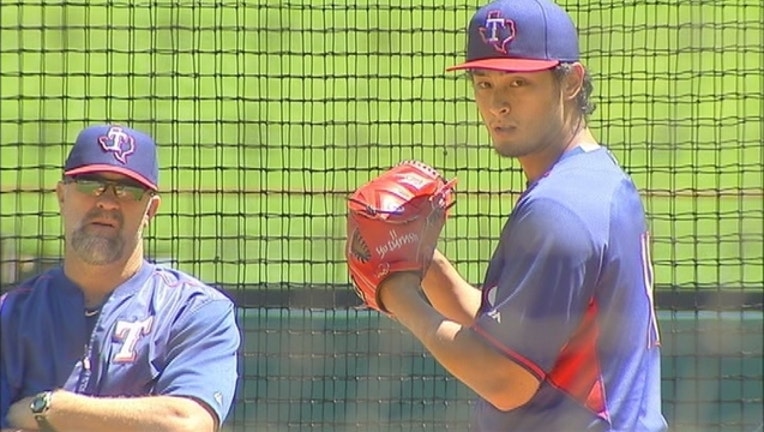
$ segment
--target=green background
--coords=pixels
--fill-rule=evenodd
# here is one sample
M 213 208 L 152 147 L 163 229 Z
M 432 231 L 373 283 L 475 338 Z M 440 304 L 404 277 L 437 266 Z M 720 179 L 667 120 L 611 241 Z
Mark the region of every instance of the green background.
M 442 248 L 470 281 L 479 282 L 500 228 L 525 182 L 515 162 L 496 157 L 478 120 L 466 79 L 443 69 L 461 60 L 464 43 L 463 29 L 477 2 L 448 5 L 428 0 L 409 7 L 407 2 L 237 2 L 139 3 L 91 1 L 89 5 L 2 1 L 0 74 L 0 181 L 0 232 L 15 239 L 13 249 L 25 254 L 58 256 L 61 245 L 57 205 L 52 191 L 70 143 L 84 125 L 107 121 L 126 123 L 154 134 L 160 146 L 164 206 L 151 234 L 149 251 L 208 281 L 231 283 L 284 282 L 347 283 L 342 257 L 345 193 L 402 158 L 420 158 L 459 180 L 459 201 L 444 234 Z M 727 0 L 710 3 L 693 1 L 661 2 L 584 1 L 564 3 L 580 28 L 584 60 L 594 77 L 597 109 L 590 122 L 597 137 L 609 145 L 643 191 L 653 231 L 656 283 L 683 288 L 760 286 L 764 275 L 762 175 L 762 6 L 759 0 Z
M 457 204 L 439 245 L 468 280 L 479 284 L 501 227 L 525 183 L 517 163 L 495 155 L 476 113 L 466 78 L 443 70 L 463 58 L 464 27 L 479 1 L 296 1 L 80 2 L 0 0 L 0 242 L 4 283 L 14 280 L 14 266 L 34 257 L 59 258 L 61 251 L 60 222 L 53 190 L 69 147 L 81 127 L 110 120 L 142 129 L 156 137 L 160 148 L 162 207 L 146 241 L 151 257 L 172 263 L 210 283 L 240 287 L 265 283 L 344 284 L 345 196 L 351 190 L 400 159 L 418 158 L 459 179 Z M 764 224 L 762 122 L 764 11 L 760 0 L 583 1 L 562 1 L 577 24 L 585 63 L 594 78 L 596 110 L 589 121 L 595 135 L 610 147 L 641 189 L 652 230 L 656 284 L 676 290 L 760 291 L 764 277 Z M 434 403 L 464 422 L 463 388 L 436 367 L 418 345 L 395 346 L 402 334 L 394 324 L 351 311 L 326 311 L 314 321 L 295 320 L 290 311 L 241 310 L 245 329 L 244 393 L 233 419 L 283 424 L 286 429 L 340 429 L 346 403 L 359 402 L 358 428 L 445 429 Z M 752 408 L 761 405 L 761 368 L 749 365 L 761 357 L 760 314 L 751 320 L 741 312 L 731 318 L 666 315 L 663 331 L 690 351 L 675 355 L 678 344 L 666 348 L 664 394 L 672 421 L 691 430 L 743 430 Z M 754 338 L 710 356 L 722 363 L 703 368 L 708 353 L 701 342 L 704 326 L 722 323 L 742 335 L 752 327 Z M 404 381 L 391 371 L 401 360 L 416 370 L 414 388 L 391 395 L 375 377 Z M 301 348 L 325 345 L 327 360 L 347 356 L 359 364 L 321 362 Z M 340 390 L 343 379 L 346 390 L 367 379 L 374 390 L 361 399 Z M 297 399 L 318 392 L 334 403 L 313 405 L 309 414 Z M 396 396 L 410 414 L 393 414 L 385 408 Z M 248 404 L 278 404 L 278 414 L 266 414 Z M 432 382 L 450 382 L 449 387 L 428 394 Z M 369 335 L 381 336 L 379 344 L 364 344 Z M 262 332 L 287 344 L 257 338 Z M 716 386 L 709 396 L 703 383 Z M 745 382 L 758 385 L 752 394 Z M 680 373 L 695 366 L 690 377 Z

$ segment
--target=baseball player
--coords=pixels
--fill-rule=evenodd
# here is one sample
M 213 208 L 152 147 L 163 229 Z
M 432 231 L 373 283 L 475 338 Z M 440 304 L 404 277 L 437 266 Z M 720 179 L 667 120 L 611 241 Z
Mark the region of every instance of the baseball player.
M 445 179 L 415 172 L 419 182 L 403 181 L 414 169 L 397 167 L 358 189 L 350 199 L 346 256 L 354 285 L 367 304 L 392 316 L 415 335 L 439 362 L 480 397 L 470 422 L 476 431 L 609 431 L 654 432 L 668 429 L 661 411 L 659 336 L 652 297 L 653 281 L 648 230 L 638 190 L 606 148 L 599 145 L 585 123 L 592 107 L 588 100 L 592 85 L 580 60 L 577 33 L 569 14 L 550 0 L 497 0 L 476 11 L 469 24 L 466 62 L 448 69 L 468 71 L 476 104 L 498 154 L 518 159 L 528 181 L 504 226 L 480 290 L 469 285 L 441 253 L 428 254 L 444 222 L 449 200 L 443 200 Z
M 180 271 L 150 263 L 144 259 L 143 232 L 159 209 L 157 154 L 154 140 L 144 133 L 119 125 L 98 125 L 81 130 L 65 164 L 63 177 L 56 188 L 65 234 L 64 264 L 36 276 L 0 298 L 0 419 L 3 431 L 16 429 L 67 432 L 215 431 L 220 427 L 232 403 L 237 376 L 237 352 L 240 340 L 232 302 L 221 293 Z

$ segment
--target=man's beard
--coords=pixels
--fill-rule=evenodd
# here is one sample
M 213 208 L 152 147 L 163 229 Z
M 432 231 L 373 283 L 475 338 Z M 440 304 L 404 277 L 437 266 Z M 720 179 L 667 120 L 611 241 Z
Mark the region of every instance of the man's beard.
M 124 240 L 118 235 L 111 237 L 88 232 L 89 223 L 85 223 L 72 233 L 71 242 L 72 248 L 83 261 L 92 265 L 105 265 L 113 263 L 121 259 L 124 251 Z M 122 223 L 121 216 L 116 216 L 119 226 L 121 229 Z M 97 215 L 93 215 L 85 220 L 87 221 Z

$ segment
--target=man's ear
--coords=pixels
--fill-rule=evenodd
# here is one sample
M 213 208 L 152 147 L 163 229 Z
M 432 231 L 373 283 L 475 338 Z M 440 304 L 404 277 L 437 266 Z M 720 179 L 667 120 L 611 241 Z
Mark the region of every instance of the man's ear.
M 59 181 L 56 186 L 56 190 L 57 200 L 60 208 L 63 205 L 64 201 L 64 186 L 63 182 Z
M 574 100 L 582 90 L 584 78 L 586 73 L 584 66 L 579 61 L 571 64 L 570 72 L 565 76 L 562 84 L 563 100 Z
M 158 211 L 159 207 L 161 203 L 161 199 L 158 195 L 154 195 L 150 197 L 149 201 L 145 215 L 145 225 L 148 225 L 149 221 L 150 221 L 154 218 Z

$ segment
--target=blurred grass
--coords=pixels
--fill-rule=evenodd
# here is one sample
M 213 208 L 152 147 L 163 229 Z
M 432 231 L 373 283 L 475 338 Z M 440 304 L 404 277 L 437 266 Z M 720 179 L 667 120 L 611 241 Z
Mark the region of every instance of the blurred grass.
M 163 206 L 147 241 L 151 256 L 171 260 L 209 282 L 250 284 L 264 282 L 347 283 L 342 254 L 344 238 L 344 194 L 401 158 L 419 158 L 460 179 L 458 203 L 443 236 L 442 248 L 469 281 L 480 282 L 499 230 L 525 182 L 515 162 L 495 156 L 474 110 L 466 80 L 443 69 L 460 60 L 464 43 L 462 29 L 478 1 L 449 6 L 430 0 L 404 7 L 397 2 L 293 1 L 153 3 L 93 1 L 86 3 L 0 0 L 0 231 L 17 254 L 60 255 L 61 241 L 57 205 L 52 191 L 71 142 L 84 125 L 112 120 L 152 132 L 160 146 Z M 650 2 L 586 1 L 565 1 L 580 29 L 585 61 L 594 76 L 597 109 L 590 122 L 600 141 L 607 143 L 643 191 L 653 231 L 656 283 L 689 289 L 698 285 L 723 288 L 758 287 L 764 278 L 764 229 L 762 124 L 763 10 L 760 0 Z

